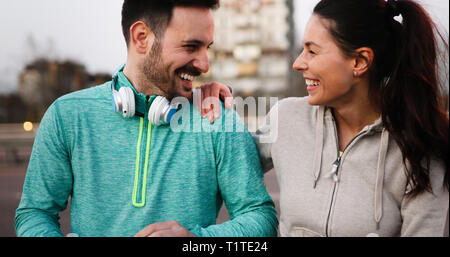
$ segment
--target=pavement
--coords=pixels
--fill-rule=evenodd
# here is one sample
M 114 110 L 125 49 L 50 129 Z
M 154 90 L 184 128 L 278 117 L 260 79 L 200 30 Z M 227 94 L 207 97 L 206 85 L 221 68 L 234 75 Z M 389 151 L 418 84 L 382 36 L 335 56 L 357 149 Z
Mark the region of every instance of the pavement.
M 15 237 L 14 220 L 15 211 L 19 204 L 26 172 L 27 164 L 21 163 L 23 164 L 8 165 L 0 163 L 0 237 Z M 275 202 L 278 215 L 279 215 L 279 189 L 274 170 L 272 170 L 265 175 L 264 180 L 269 193 L 274 201 Z M 61 229 L 64 235 L 70 233 L 70 206 L 64 212 L 60 213 L 61 220 L 60 218 Z M 223 206 L 217 220 L 217 225 L 229 220 L 228 212 Z

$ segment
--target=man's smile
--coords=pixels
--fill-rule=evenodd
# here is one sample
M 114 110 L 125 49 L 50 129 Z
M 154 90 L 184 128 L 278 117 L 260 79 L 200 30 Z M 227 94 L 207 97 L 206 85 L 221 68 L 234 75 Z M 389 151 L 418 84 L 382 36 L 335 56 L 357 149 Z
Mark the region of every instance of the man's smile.
M 187 65 L 175 71 L 176 76 L 180 79 L 185 90 L 188 91 L 192 90 L 192 86 L 193 82 L 201 73 L 199 70 L 194 67 L 190 65 Z

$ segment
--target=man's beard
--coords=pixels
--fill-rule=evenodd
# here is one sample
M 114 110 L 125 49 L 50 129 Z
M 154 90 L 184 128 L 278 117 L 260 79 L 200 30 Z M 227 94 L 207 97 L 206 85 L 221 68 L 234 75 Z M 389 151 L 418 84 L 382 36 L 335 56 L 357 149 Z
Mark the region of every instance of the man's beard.
M 156 39 L 149 54 L 145 59 L 142 67 L 143 81 L 143 85 L 146 87 L 152 85 L 156 87 L 161 91 L 167 94 L 167 97 L 172 98 L 174 93 L 175 85 L 175 79 L 171 78 L 169 68 L 165 66 L 163 61 L 162 54 L 162 44 L 160 40 Z
M 201 75 L 201 72 L 191 64 L 187 64 L 184 66 L 175 70 L 173 75 L 171 77 L 170 70 L 170 66 L 164 64 L 164 61 L 162 57 L 162 44 L 160 40 L 156 39 L 149 54 L 145 59 L 142 68 L 143 79 L 142 80 L 142 85 L 145 87 L 153 86 L 163 92 L 168 99 L 171 99 L 178 96 L 185 95 L 187 98 L 186 91 L 183 87 L 178 88 L 176 83 L 177 77 L 181 72 L 189 74 L 195 76 Z

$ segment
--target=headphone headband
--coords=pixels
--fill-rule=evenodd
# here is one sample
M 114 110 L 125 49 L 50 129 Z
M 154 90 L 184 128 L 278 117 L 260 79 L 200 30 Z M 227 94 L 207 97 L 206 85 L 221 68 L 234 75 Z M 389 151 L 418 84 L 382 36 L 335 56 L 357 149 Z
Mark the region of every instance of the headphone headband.
M 122 87 L 118 92 L 116 88 L 118 83 L 119 75 L 124 69 L 126 64 L 123 64 L 116 70 L 112 76 L 111 89 L 113 97 L 112 98 L 112 102 L 113 108 L 115 112 L 119 113 L 121 112 L 124 118 L 129 118 L 135 115 L 142 117 L 145 116 L 135 110 L 135 97 L 134 92 L 131 88 L 127 87 Z M 151 123 L 157 126 L 164 124 L 169 124 L 173 115 L 177 110 L 177 106 L 172 106 L 168 100 L 164 97 L 160 96 L 156 96 L 150 104 L 150 110 L 149 108 L 148 118 Z

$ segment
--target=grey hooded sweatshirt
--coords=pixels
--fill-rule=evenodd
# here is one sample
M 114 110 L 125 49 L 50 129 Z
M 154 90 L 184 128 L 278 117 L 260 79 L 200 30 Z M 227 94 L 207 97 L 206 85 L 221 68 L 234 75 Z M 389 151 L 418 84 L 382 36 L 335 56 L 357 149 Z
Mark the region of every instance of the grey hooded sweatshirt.
M 448 223 L 449 193 L 443 184 L 445 169 L 444 164 L 433 160 L 431 164 L 430 176 L 433 193 L 425 192 L 415 198 L 406 197 L 409 189 L 401 152 L 397 144 L 384 128 L 381 119 L 363 129 L 346 148 L 343 154 L 339 155 L 336 124 L 330 108 L 308 105 L 308 98 L 289 98 L 281 101 L 273 108 L 267 117 L 265 125 L 258 130 L 255 136 L 265 171 L 275 168 L 280 190 L 280 215 L 279 232 L 281 236 L 333 236 L 342 237 L 389 236 L 448 236 Z

